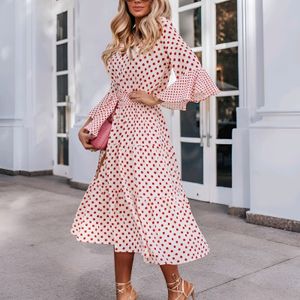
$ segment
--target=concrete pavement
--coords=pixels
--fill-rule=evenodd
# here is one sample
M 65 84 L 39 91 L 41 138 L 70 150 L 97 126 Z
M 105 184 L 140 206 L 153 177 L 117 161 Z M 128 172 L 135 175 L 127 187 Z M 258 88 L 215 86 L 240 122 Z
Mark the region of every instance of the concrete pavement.
M 53 176 L 29 177 L 0 175 L 0 295 L 0 299 L 32 300 L 36 299 L 51 300 L 57 299 L 70 300 L 106 300 L 115 299 L 113 249 L 111 245 L 84 244 L 76 241 L 75 237 L 70 234 L 70 227 L 84 191 L 73 189 L 67 184 L 65 179 Z M 246 223 L 244 219 L 228 215 L 226 206 L 199 202 L 190 200 L 193 213 L 211 248 L 210 254 L 203 259 L 180 265 L 181 275 L 196 285 L 196 299 L 219 300 L 282 300 L 300 299 L 300 233 L 287 231 Z M 158 266 L 144 263 L 140 254 L 135 254 L 132 281 L 142 300 L 167 300 L 167 293 L 161 272 Z

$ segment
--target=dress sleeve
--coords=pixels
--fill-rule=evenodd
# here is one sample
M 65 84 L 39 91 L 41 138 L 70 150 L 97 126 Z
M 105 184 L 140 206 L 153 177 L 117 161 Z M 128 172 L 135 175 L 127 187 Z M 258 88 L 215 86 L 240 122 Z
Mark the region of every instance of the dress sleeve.
M 162 40 L 165 53 L 176 75 L 176 81 L 171 84 L 161 92 L 156 95 L 163 102 L 158 105 L 171 109 L 186 110 L 186 106 L 188 102 L 199 102 L 206 99 L 212 95 L 217 95 L 220 91 L 207 72 L 201 65 L 200 61 L 192 50 L 183 39 L 173 24 L 171 20 L 164 17 L 162 19 Z
M 110 89 L 100 101 L 88 114 L 89 117 L 93 120 L 87 125 L 84 128 L 88 130 L 92 135 L 97 136 L 98 133 L 100 128 L 104 122 L 112 113 L 117 104 L 118 100 L 118 99 L 115 94 L 114 89 L 111 87 Z

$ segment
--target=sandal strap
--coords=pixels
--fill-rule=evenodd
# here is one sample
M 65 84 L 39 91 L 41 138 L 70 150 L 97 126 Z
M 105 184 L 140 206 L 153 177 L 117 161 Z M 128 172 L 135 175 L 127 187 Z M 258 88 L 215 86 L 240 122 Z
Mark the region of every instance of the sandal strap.
M 131 280 L 127 281 L 129 282 L 116 282 L 117 287 L 118 286 L 122 286 L 127 284 L 131 282 Z
M 177 274 L 173 273 L 170 275 L 176 280 L 173 282 L 167 282 L 168 286 L 170 284 L 178 283 L 176 282 L 180 281 L 181 277 L 179 275 L 176 279 L 176 275 Z
M 174 273 L 172 273 L 172 277 L 175 278 L 177 279 L 174 280 L 176 281 L 171 282 L 167 282 L 167 285 L 169 286 L 175 284 L 174 286 L 170 288 L 168 286 L 168 289 L 172 291 L 179 292 L 181 292 L 178 289 L 179 286 L 182 281 L 182 279 L 179 275 L 177 278 L 176 277 L 176 274 Z
M 131 283 L 131 280 L 127 281 L 129 282 L 116 282 L 116 285 L 117 293 L 123 293 L 125 291 L 126 287 L 125 285 L 127 285 Z M 118 288 L 121 286 L 123 286 L 122 288 Z
M 181 293 L 181 295 L 180 294 L 177 299 L 181 297 L 179 296 L 184 295 L 185 297 L 189 297 L 188 296 L 185 292 L 184 287 L 184 282 L 185 280 L 183 278 L 179 277 L 173 282 L 168 282 L 167 285 L 176 284 L 171 288 L 168 287 L 168 291 L 169 290 L 173 292 Z M 181 290 L 178 289 L 178 288 L 180 285 L 181 283 Z M 172 275 L 174 278 L 174 273 Z

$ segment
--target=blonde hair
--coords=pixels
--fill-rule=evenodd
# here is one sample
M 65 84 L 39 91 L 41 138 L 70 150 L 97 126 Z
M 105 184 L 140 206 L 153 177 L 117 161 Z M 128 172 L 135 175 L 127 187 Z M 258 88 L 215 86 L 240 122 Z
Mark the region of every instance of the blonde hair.
M 171 19 L 171 9 L 169 0 L 152 0 L 150 13 L 143 17 L 140 21 L 136 32 L 139 37 L 134 37 L 133 28 L 135 24 L 135 18 L 129 11 L 125 0 L 119 0 L 118 12 L 111 22 L 112 40 L 103 52 L 101 57 L 106 67 L 109 59 L 114 53 L 119 52 L 122 54 L 129 53 L 129 57 L 131 57 L 131 51 L 133 46 L 138 46 L 143 54 L 152 49 L 156 42 L 160 36 L 160 24 L 158 19 L 162 16 Z

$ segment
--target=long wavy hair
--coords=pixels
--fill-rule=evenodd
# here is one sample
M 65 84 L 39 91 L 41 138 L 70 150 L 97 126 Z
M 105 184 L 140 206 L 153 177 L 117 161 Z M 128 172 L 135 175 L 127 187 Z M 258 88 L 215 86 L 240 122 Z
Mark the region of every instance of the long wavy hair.
M 112 42 L 108 44 L 101 57 L 106 68 L 109 59 L 114 53 L 119 52 L 122 54 L 127 53 L 131 59 L 132 57 L 132 48 L 137 45 L 140 50 L 140 53 L 144 54 L 153 48 L 160 35 L 160 24 L 158 20 L 161 16 L 171 19 L 171 8 L 169 0 L 152 0 L 150 13 L 143 17 L 140 21 L 137 27 L 135 23 L 135 17 L 130 13 L 125 0 L 119 0 L 118 12 L 111 22 Z

